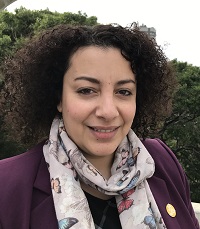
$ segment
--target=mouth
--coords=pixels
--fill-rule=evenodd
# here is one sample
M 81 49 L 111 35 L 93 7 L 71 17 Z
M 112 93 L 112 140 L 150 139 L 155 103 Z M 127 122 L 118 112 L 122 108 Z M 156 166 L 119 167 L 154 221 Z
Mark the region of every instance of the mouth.
M 93 126 L 91 127 L 90 125 L 89 129 L 90 129 L 92 134 L 94 135 L 96 139 L 101 140 L 99 139 L 104 140 L 109 140 L 113 138 L 117 133 L 119 128 L 119 126 L 102 127 L 98 126 Z
M 114 131 L 120 127 L 93 127 L 89 126 L 89 128 L 96 132 L 105 133 L 109 133 Z

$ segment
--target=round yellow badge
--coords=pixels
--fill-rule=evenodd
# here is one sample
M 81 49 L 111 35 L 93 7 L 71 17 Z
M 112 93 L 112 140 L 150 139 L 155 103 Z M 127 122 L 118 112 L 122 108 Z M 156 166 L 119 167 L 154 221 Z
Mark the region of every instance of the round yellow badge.
M 167 212 L 171 217 L 175 217 L 176 215 L 176 211 L 173 205 L 169 204 L 166 205 L 166 210 Z

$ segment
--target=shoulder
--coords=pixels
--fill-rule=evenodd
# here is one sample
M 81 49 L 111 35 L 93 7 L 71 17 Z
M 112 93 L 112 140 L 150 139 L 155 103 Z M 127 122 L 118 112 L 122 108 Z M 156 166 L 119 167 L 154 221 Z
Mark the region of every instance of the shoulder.
M 158 172 L 163 173 L 172 174 L 174 175 L 178 173 L 180 179 L 182 179 L 185 183 L 185 175 L 181 165 L 180 164 L 175 155 L 169 147 L 163 142 L 159 139 L 146 139 L 143 141 L 142 142 L 155 161 L 156 170 L 157 174 Z
M 169 147 L 163 142 L 159 139 L 147 139 L 143 141 L 144 145 L 153 158 L 155 162 L 155 172 L 153 176 L 155 178 L 162 180 L 167 184 L 168 190 L 173 189 L 179 193 L 185 201 L 188 201 L 189 191 L 188 181 L 185 173 L 181 165 L 175 155 Z M 152 179 L 151 184 L 154 180 L 156 179 Z
M 190 201 L 190 193 L 188 181 L 184 171 L 182 167 L 178 161 L 175 155 L 167 145 L 160 140 L 158 139 L 146 139 L 143 143 L 146 148 L 153 158 L 155 162 L 155 172 L 152 178 L 149 179 L 149 183 L 151 187 L 155 187 L 158 180 L 164 182 L 166 188 L 166 192 L 172 197 L 170 198 L 177 196 L 177 202 L 180 197 L 187 205 Z
M 8 158 L 0 160 L 0 169 L 3 169 L 14 165 L 16 166 L 29 167 L 25 162 L 32 160 L 36 160 L 40 158 L 41 158 L 42 149 L 43 149 L 44 142 L 41 142 L 33 148 L 29 150 L 28 151 L 18 155 Z
M 163 156 L 166 157 L 173 157 L 171 158 L 175 159 L 175 155 L 174 154 L 168 146 L 163 142 L 159 139 L 155 138 L 156 139 L 146 139 L 142 141 L 142 142 L 152 156 L 153 157 L 157 160 L 159 160 L 163 158 Z
M 30 179 L 31 175 L 35 173 L 38 167 L 43 156 L 42 150 L 44 142 L 37 145 L 37 146 L 30 150 L 26 152 L 16 156 L 10 158 L 4 159 L 0 161 L 0 183 L 4 182 L 5 188 L 6 184 L 8 184 L 20 182 L 26 182 L 26 180 Z

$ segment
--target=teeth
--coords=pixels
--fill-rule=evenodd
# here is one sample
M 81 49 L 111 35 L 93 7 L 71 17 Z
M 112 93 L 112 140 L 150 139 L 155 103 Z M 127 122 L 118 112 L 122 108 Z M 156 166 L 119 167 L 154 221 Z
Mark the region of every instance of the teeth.
M 114 129 L 110 130 L 106 130 L 94 129 L 94 131 L 105 133 L 112 132 L 113 130 Z

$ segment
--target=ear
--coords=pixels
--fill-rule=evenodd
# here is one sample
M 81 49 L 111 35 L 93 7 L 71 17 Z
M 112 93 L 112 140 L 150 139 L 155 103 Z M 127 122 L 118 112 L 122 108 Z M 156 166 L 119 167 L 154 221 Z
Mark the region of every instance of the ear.
M 62 113 L 62 102 L 61 100 L 57 106 L 57 110 L 61 113 Z

